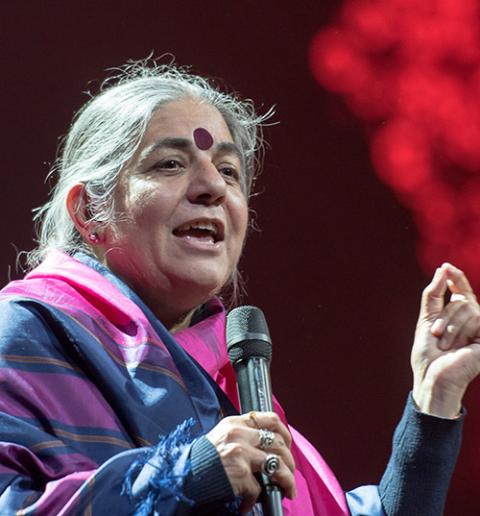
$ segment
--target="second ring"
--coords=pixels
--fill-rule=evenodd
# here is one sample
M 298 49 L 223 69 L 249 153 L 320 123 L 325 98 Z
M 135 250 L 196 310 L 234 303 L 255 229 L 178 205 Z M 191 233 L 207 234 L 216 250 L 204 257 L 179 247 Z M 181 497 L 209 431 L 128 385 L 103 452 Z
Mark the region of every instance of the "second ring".
M 260 449 L 265 450 L 269 448 L 273 445 L 275 437 L 274 433 L 268 429 L 262 428 L 260 429 L 259 430 L 259 437 L 260 443 L 259 445 Z

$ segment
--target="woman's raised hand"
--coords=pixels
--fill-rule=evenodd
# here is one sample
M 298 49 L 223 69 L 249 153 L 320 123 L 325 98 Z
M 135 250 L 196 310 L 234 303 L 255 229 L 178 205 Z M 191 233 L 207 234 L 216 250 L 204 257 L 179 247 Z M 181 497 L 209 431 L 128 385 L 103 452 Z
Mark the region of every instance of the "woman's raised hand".
M 291 442 L 291 436 L 287 428 L 281 421 L 277 414 L 270 412 L 251 412 L 243 415 L 227 417 L 220 421 L 206 436 L 215 447 L 219 455 L 235 495 L 242 497 L 243 503 L 241 508 L 242 512 L 248 512 L 254 505 L 261 492 L 261 487 L 254 474 L 264 471 L 267 456 L 273 455 L 278 457 L 278 468 L 270 477 L 281 489 L 287 498 L 293 498 L 296 493 L 294 477 L 295 464 L 290 450 Z
M 450 264 L 446 263 L 437 269 L 431 282 L 423 291 L 420 311 L 411 358 L 414 380 L 413 396 L 417 405 L 422 412 L 446 418 L 454 418 L 459 415 L 463 396 L 469 384 L 480 372 L 480 308 L 469 282 L 462 271 Z M 448 289 L 451 293 L 450 301 L 446 304 L 445 297 Z

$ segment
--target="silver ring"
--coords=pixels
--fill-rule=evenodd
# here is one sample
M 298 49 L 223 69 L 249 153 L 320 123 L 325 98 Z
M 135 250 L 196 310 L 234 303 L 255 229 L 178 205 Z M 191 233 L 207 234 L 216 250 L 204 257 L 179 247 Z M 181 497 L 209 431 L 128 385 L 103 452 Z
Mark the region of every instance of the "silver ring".
M 273 454 L 268 454 L 270 455 L 267 455 L 263 465 L 263 471 L 266 475 L 270 477 L 271 476 L 280 468 L 280 460 L 278 456 Z
M 263 428 L 259 429 L 259 435 L 260 443 L 259 445 L 260 449 L 265 450 L 269 448 L 273 445 L 275 436 L 273 432 L 267 429 Z

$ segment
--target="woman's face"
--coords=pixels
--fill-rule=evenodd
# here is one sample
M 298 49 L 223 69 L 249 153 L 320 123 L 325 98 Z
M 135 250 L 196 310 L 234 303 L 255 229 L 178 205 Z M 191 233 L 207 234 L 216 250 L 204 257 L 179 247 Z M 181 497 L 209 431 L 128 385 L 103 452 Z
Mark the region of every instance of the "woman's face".
M 165 104 L 156 111 L 150 121 L 141 143 L 134 157 L 121 174 L 114 201 L 118 220 L 106 231 L 103 250 L 106 264 L 135 290 L 167 326 L 172 326 L 186 313 L 217 293 L 228 281 L 240 257 L 248 221 L 247 201 L 240 185 L 240 177 L 243 173 L 239 151 L 223 118 L 216 108 L 193 99 L 183 99 Z

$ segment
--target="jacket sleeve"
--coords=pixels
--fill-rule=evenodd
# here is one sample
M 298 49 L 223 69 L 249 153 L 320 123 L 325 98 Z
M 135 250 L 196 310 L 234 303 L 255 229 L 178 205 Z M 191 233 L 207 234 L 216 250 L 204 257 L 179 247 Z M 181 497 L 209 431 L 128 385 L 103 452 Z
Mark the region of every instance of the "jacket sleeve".
M 410 393 L 403 416 L 395 431 L 391 456 L 387 467 L 379 486 L 380 497 L 387 515 L 434 516 L 443 514 L 449 485 L 460 449 L 463 424 L 463 415 L 458 419 L 451 420 L 432 416 L 419 412 L 416 408 Z
M 443 512 L 450 481 L 460 449 L 463 417 L 455 420 L 444 419 L 421 413 L 416 408 L 410 394 L 402 417 L 394 433 L 392 452 L 386 469 L 379 486 L 363 486 L 346 493 L 347 503 L 352 516 L 369 515 L 374 516 L 440 516 Z

